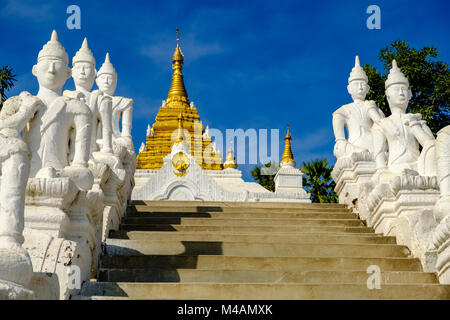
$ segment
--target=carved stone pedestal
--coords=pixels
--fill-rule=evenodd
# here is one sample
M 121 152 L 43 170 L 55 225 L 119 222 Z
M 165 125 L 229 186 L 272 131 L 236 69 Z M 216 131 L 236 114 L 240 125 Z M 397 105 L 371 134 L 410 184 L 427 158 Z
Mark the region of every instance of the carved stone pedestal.
M 332 174 L 333 179 L 336 183 L 335 192 L 339 195 L 339 204 L 345 204 L 352 207 L 357 207 L 365 190 L 365 186 L 371 185 L 371 179 L 375 171 L 375 163 L 372 157 L 367 151 L 363 153 L 354 153 L 350 156 L 346 157 L 342 157 L 338 159 L 333 169 Z M 364 216 L 363 210 L 359 210 Z
M 26 300 L 33 299 L 34 295 L 33 291 L 29 289 L 33 270 L 30 261 L 30 256 L 24 248 L 15 241 L 11 241 L 2 236 L 0 239 L 0 300 L 9 300 L 13 299 Z
M 103 188 L 104 196 L 104 200 L 105 206 L 103 212 L 103 224 L 102 239 L 105 240 L 110 230 L 117 230 L 122 217 L 124 213 L 123 208 L 122 202 L 120 198 L 119 189 L 124 185 L 126 177 L 126 173 L 125 169 L 113 169 L 110 171 L 110 175 L 106 183 Z
M 424 270 L 428 272 L 435 272 L 436 253 L 429 249 L 429 244 L 432 233 L 437 224 L 431 209 L 439 197 L 439 189 L 436 177 L 427 177 L 415 175 L 403 174 L 404 175 L 394 177 L 389 183 L 378 184 L 369 195 L 367 199 L 368 212 L 372 213 L 367 218 L 368 226 L 373 227 L 377 233 L 381 233 L 388 236 L 393 236 L 397 237 L 397 243 L 408 246 L 413 256 L 421 260 Z
M 450 215 L 447 215 L 439 224 L 436 228 L 432 236 L 431 248 L 436 250 L 437 258 L 436 267 L 440 283 L 445 284 L 450 284 Z
M 95 197 L 87 197 L 88 192 L 79 190 L 71 179 L 67 177 L 54 177 L 52 178 L 30 178 L 27 185 L 25 207 L 25 228 L 24 233 L 25 241 L 24 246 L 30 254 L 34 272 L 55 274 L 49 279 L 42 277 L 35 277 L 32 284 L 35 288 L 37 298 L 48 299 L 48 291 L 57 294 L 59 299 L 67 299 L 69 295 L 77 292 L 79 288 L 71 286 L 69 277 L 70 267 L 76 268 L 81 272 L 77 275 L 80 282 L 90 280 L 93 257 L 97 244 L 91 211 L 89 207 L 89 202 L 96 201 Z

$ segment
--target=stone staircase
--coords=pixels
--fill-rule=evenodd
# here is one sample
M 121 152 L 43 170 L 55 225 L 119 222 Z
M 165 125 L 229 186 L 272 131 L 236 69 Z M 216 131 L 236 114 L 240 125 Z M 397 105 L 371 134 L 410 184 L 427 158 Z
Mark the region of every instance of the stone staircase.
M 420 261 L 410 257 L 408 248 L 396 244 L 395 238 L 376 234 L 344 206 L 336 204 L 326 204 L 198 202 L 190 201 L 135 201 L 128 207 L 128 211 L 118 231 L 111 231 L 100 262 L 98 279 L 84 284 L 80 293 L 75 299 L 261 299 L 450 299 L 450 286 L 440 285 L 435 274 L 422 272 Z M 369 289 L 367 285 L 367 268 L 374 265 L 381 269 L 381 289 Z

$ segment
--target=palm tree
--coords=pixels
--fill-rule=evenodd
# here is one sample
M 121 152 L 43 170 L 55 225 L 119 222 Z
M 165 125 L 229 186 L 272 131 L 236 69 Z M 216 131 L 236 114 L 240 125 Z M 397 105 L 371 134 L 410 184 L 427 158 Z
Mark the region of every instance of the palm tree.
M 2 104 L 7 98 L 5 91 L 9 90 L 10 89 L 14 86 L 14 81 L 17 81 L 16 76 L 15 74 L 12 74 L 12 70 L 13 69 L 8 66 L 3 66 L 0 70 L 0 110 L 2 105 Z
M 331 177 L 331 173 L 333 166 L 328 167 L 327 158 L 320 159 L 312 160 L 309 162 L 303 162 L 301 170 L 303 173 L 303 185 L 307 191 L 311 194 L 313 202 L 320 203 L 328 202 L 329 203 L 337 203 L 337 196 L 334 191 L 335 183 Z

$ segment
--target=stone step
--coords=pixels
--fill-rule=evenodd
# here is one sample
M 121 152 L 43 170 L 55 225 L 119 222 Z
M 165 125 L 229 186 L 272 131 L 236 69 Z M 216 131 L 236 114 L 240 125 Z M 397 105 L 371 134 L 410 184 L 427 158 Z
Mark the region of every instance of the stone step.
M 357 219 L 357 215 L 352 213 L 318 212 L 188 212 L 190 211 L 181 212 L 151 211 L 130 211 L 126 214 L 128 218 L 148 218 L 146 217 L 155 218 L 270 218 L 274 219 L 279 218 L 301 218 L 308 219 L 312 218 L 317 219 Z
M 303 284 L 281 283 L 274 284 L 260 283 L 155 283 L 97 282 L 89 282 L 84 285 L 81 291 L 81 295 L 88 296 L 110 296 L 146 299 L 212 299 L 225 300 L 248 299 L 269 300 L 281 299 L 285 300 L 302 299 L 450 299 L 450 286 L 434 284 L 396 284 L 382 285 L 380 289 L 369 290 L 366 284 Z
M 118 230 L 129 231 L 166 231 L 213 232 L 217 231 L 224 232 L 266 232 L 269 237 L 271 232 L 278 233 L 291 232 L 302 232 L 347 233 L 373 233 L 374 231 L 372 227 L 356 226 L 344 226 L 302 225 L 298 226 L 292 225 L 251 225 L 253 224 L 245 225 L 197 225 L 163 224 L 149 224 L 145 225 L 135 224 L 121 224 Z
M 361 244 L 365 243 L 376 244 L 396 244 L 396 237 L 390 237 L 374 234 L 362 234 L 355 233 L 351 234 L 325 233 L 269 233 L 271 234 L 254 232 L 242 233 L 218 232 L 180 232 L 124 231 L 111 231 L 109 235 L 110 239 L 146 240 L 159 241 L 217 241 L 240 242 L 259 242 L 282 243 L 321 243 Z
M 222 270 L 218 272 L 214 270 L 186 269 L 166 269 L 151 268 L 147 269 L 100 269 L 98 281 L 107 282 L 179 282 L 184 283 L 188 282 L 233 283 L 302 283 L 306 284 L 321 283 L 328 283 L 332 284 L 341 283 L 360 283 L 365 284 L 369 276 L 368 272 L 362 271 L 272 271 L 250 270 Z M 397 271 L 381 272 L 381 284 L 418 283 L 438 283 L 436 275 L 432 273 Z
M 280 270 L 287 271 L 366 271 L 369 266 L 374 265 L 378 266 L 383 271 L 423 271 L 419 259 L 403 258 L 378 258 L 350 257 L 247 257 L 212 255 L 195 255 L 191 256 L 171 255 L 103 255 L 100 262 L 100 268 L 134 269 L 135 268 L 163 268 L 168 270 L 183 269 L 233 270 L 245 269 L 250 270 L 255 270 L 276 271 Z
M 124 224 L 148 225 L 161 224 L 172 224 L 197 226 L 220 225 L 226 226 L 255 225 L 272 225 L 307 226 L 364 226 L 363 221 L 355 219 L 313 219 L 291 218 L 279 218 L 275 219 L 267 218 L 193 218 L 170 218 L 148 217 L 144 217 L 140 218 L 127 218 L 123 220 Z
M 106 254 L 111 255 L 135 255 L 139 254 L 148 255 L 214 255 L 237 256 L 268 257 L 287 257 L 291 256 L 306 257 L 310 256 L 317 257 L 337 256 L 348 257 L 406 257 L 411 253 L 406 246 L 384 244 L 380 245 L 376 244 L 322 244 L 284 243 L 265 243 L 243 242 L 222 242 L 218 241 L 214 242 L 200 241 L 167 241 L 163 240 L 159 241 L 135 240 L 107 239 Z
M 131 200 L 129 205 L 134 206 L 163 207 L 168 207 L 177 208 L 184 207 L 203 208 L 207 207 L 214 208 L 231 208 L 235 207 L 242 208 L 265 208 L 272 209 L 270 208 L 281 209 L 285 208 L 300 209 L 311 209 L 315 208 L 324 209 L 347 209 L 346 205 L 334 203 L 306 203 L 284 202 L 232 202 L 210 201 L 159 201 L 151 200 L 147 201 L 139 200 Z
M 352 213 L 352 211 L 346 208 L 275 208 L 241 207 L 192 207 L 188 206 L 178 207 L 150 206 L 127 206 L 127 213 L 152 212 L 176 212 L 187 213 L 191 212 L 200 213 L 250 213 L 254 214 L 263 213 L 279 214 L 298 213 L 324 213 L 347 214 Z

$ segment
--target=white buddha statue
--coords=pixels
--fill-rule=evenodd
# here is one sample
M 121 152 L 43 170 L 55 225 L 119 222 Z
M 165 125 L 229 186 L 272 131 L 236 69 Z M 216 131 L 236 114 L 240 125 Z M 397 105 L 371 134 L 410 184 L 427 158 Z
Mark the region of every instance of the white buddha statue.
M 64 90 L 64 95 L 69 97 L 78 99 L 86 103 L 92 112 L 92 130 L 90 146 L 90 154 L 100 151 L 103 153 L 112 153 L 112 101 L 111 97 L 97 90 L 91 93 L 92 87 L 95 81 L 96 73 L 96 61 L 88 45 L 87 39 L 85 38 L 80 48 L 72 60 L 72 76 L 74 80 L 76 91 Z
M 96 82 L 99 89 L 102 92 L 106 95 L 112 97 L 112 126 L 113 138 L 115 142 L 125 147 L 129 150 L 134 150 L 131 134 L 132 122 L 133 99 L 118 96 L 114 96 L 117 84 L 117 74 L 114 67 L 110 61 L 109 53 L 107 52 L 105 60 L 98 72 Z M 123 130 L 120 130 L 120 120 L 122 120 L 121 126 Z
M 64 48 L 58 40 L 57 33 L 53 30 L 51 38 L 39 53 L 37 63 L 32 70 L 33 75 L 37 77 L 39 88 L 37 96 L 43 103 L 43 107 L 37 113 L 28 130 L 24 132 L 24 139 L 28 144 L 32 155 L 30 177 L 52 177 L 56 175 L 70 177 L 81 190 L 88 190 L 92 187 L 93 179 L 91 171 L 87 168 L 89 156 L 89 141 L 91 133 L 91 112 L 84 102 L 62 96 L 62 87 L 71 75 L 71 71 L 68 65 L 68 56 Z M 70 144 L 74 145 L 73 159 L 69 159 Z M 70 136 L 74 136 L 71 142 Z
M 366 151 L 373 152 L 373 142 L 371 128 L 374 122 L 378 121 L 385 116 L 383 113 L 376 105 L 374 101 L 364 100 L 370 88 L 368 84 L 368 78 L 360 64 L 358 55 L 355 60 L 355 65 L 350 74 L 347 89 L 353 100 L 353 102 L 342 106 L 333 113 L 333 129 L 336 141 L 334 151 L 334 155 L 338 158 L 345 156 L 349 156 L 353 153 L 357 153 Z M 347 127 L 348 135 L 347 139 L 345 133 Z
M 409 82 L 397 65 L 396 61 L 393 59 L 391 70 L 385 83 L 386 95 L 392 114 L 388 117 L 383 119 L 373 125 L 374 133 L 374 153 L 377 166 L 377 170 L 384 170 L 389 169 L 390 173 L 398 174 L 407 169 L 413 170 L 417 172 L 421 175 L 436 175 L 435 168 L 435 159 L 434 148 L 435 140 L 431 131 L 419 114 L 406 113 L 411 94 L 409 87 Z M 419 150 L 419 144 L 423 147 L 422 156 Z M 388 158 L 386 158 L 385 150 L 388 150 Z

